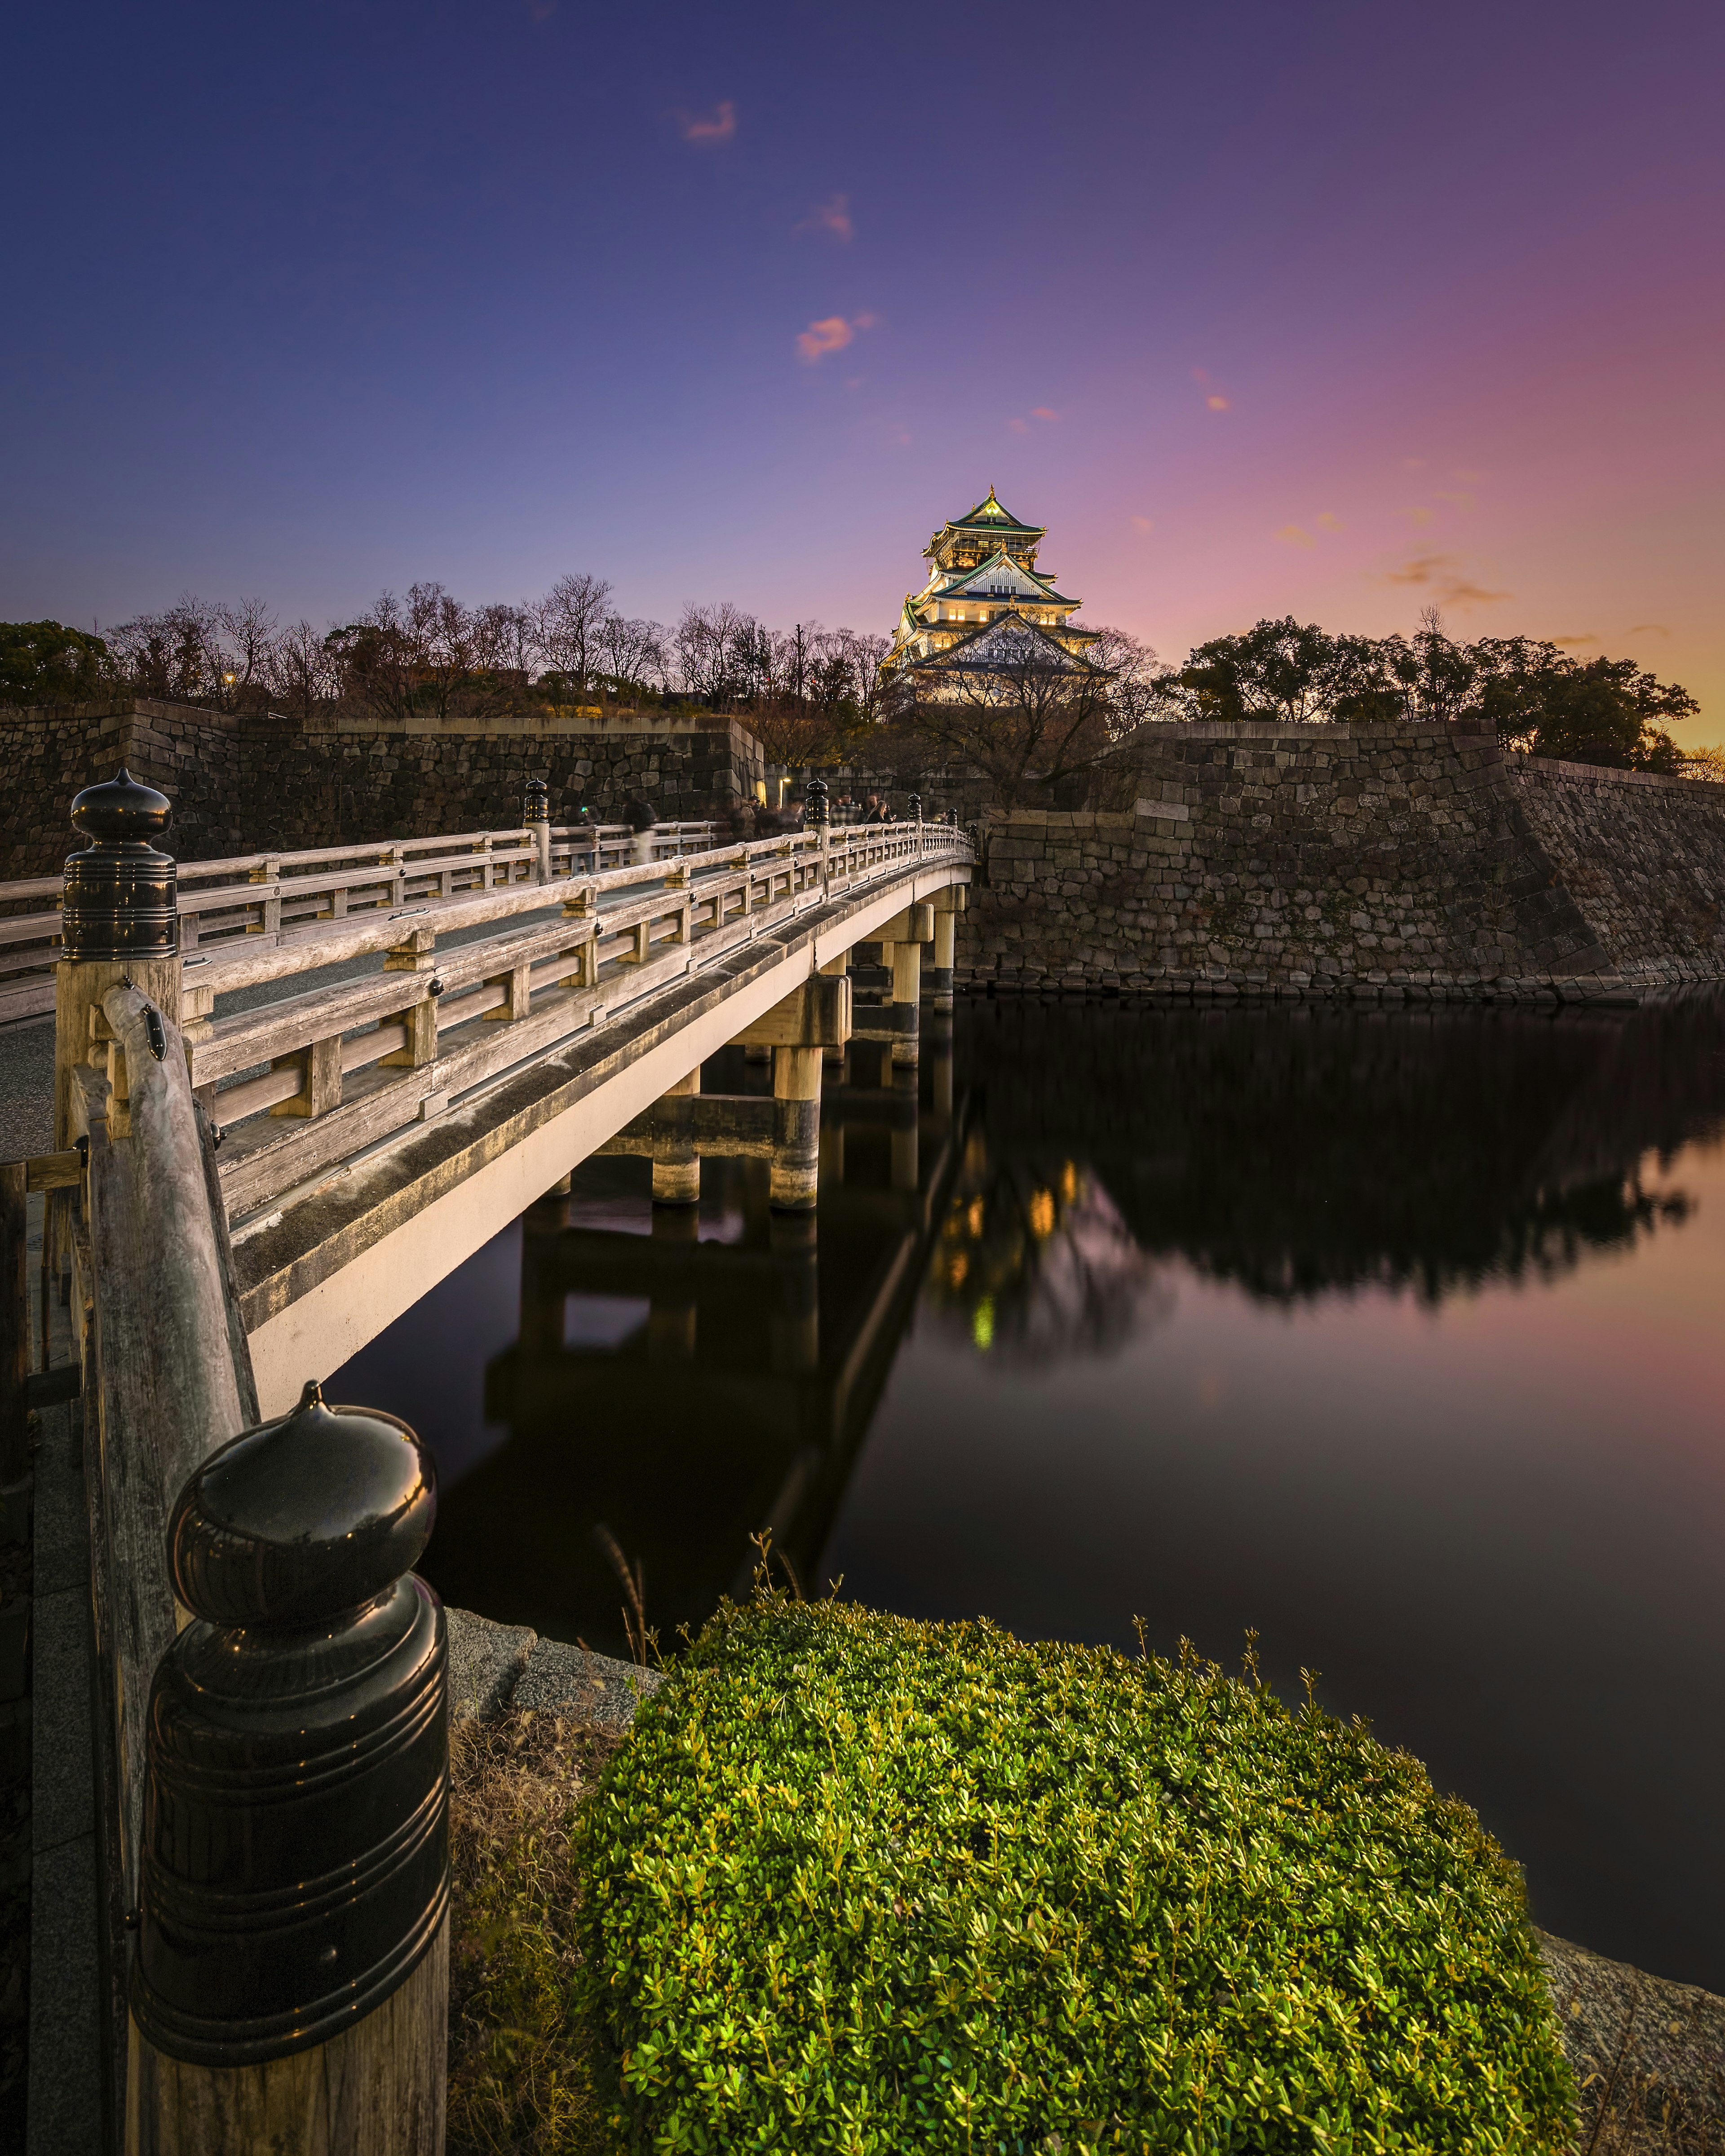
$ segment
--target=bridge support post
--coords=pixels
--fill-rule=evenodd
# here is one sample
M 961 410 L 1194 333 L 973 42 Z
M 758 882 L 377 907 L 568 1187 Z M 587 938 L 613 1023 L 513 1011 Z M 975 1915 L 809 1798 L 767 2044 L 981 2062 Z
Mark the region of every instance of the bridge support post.
M 881 931 L 881 940 L 891 969 L 891 1009 L 893 1034 L 890 1055 L 894 1072 L 915 1071 L 919 1060 L 918 1040 L 922 946 L 933 940 L 935 916 L 929 904 L 910 906 Z
M 819 1045 L 773 1048 L 774 1078 L 773 1150 L 770 1166 L 769 1202 L 776 1210 L 811 1211 L 816 1204 L 819 1170 L 820 1101 L 823 1050 Z
M 813 1209 L 817 1202 L 822 1065 L 826 1049 L 845 1043 L 851 1031 L 850 984 L 847 976 L 830 974 L 824 969 L 736 1037 L 747 1047 L 765 1049 L 773 1058 L 773 1135 L 769 1180 L 769 1202 L 776 1210 L 801 1212 Z
M 701 1171 L 693 1127 L 692 1101 L 701 1091 L 701 1071 L 699 1066 L 660 1097 L 653 1112 L 652 1200 L 656 1206 L 697 1206 L 701 1194 Z
M 442 2156 L 444 2141 L 449 1907 L 447 1637 L 442 1606 L 411 1571 L 430 1536 L 436 1501 L 430 1456 L 404 1424 L 367 1409 L 329 1409 L 312 1384 L 293 1414 L 245 1431 L 203 1462 L 174 1504 L 167 1540 L 174 1591 L 193 1615 L 162 1659 L 151 1686 L 137 1950 L 131 1978 L 126 2136 L 127 2156 L 222 2156 L 266 2148 L 289 2156 Z
M 936 1010 L 952 1011 L 954 1007 L 954 978 L 957 917 L 967 903 L 964 886 L 950 886 L 934 900 L 932 961 L 924 974 L 923 988 Z
M 848 1044 L 842 1041 L 830 1041 L 824 1047 L 824 1062 L 825 1072 L 842 1083 L 845 1074 Z M 848 952 L 821 966 L 820 975 L 828 978 L 846 978 L 848 974 L 850 955 Z

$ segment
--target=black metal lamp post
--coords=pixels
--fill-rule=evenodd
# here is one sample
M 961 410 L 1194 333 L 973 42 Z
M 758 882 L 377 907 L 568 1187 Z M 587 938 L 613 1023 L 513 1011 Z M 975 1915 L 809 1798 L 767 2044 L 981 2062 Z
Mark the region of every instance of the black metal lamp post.
M 830 806 L 829 789 L 826 782 L 817 774 L 810 779 L 805 795 L 805 821 L 811 829 L 825 829 L 830 822 Z

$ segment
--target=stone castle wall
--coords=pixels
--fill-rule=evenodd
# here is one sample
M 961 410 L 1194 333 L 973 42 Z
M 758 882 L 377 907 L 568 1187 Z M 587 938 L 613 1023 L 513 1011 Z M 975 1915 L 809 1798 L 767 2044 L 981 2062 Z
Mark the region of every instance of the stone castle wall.
M 1524 758 L 1448 728 L 1158 726 L 1124 750 L 1098 793 L 1132 806 L 1064 813 L 1021 810 L 986 819 L 986 864 L 963 925 L 957 973 L 968 984 L 1208 993 L 1474 994 L 1510 982 L 1536 993 L 1564 983 L 1657 984 L 1725 976 L 1725 787 Z M 667 820 L 720 814 L 763 774 L 758 744 L 732 721 L 681 713 L 617 714 L 585 725 L 318 727 L 129 699 L 44 711 L 0 711 L 0 875 L 54 874 L 76 839 L 68 818 L 73 794 L 122 764 L 175 801 L 171 848 L 182 860 L 514 825 L 528 773 L 548 774 L 553 821 L 569 821 L 583 803 L 605 819 L 639 793 Z
M 536 729 L 446 723 L 440 729 L 316 726 L 127 698 L 101 704 L 0 711 L 0 753 L 8 781 L 0 809 L 0 878 L 54 874 L 78 841 L 68 816 L 74 793 L 123 765 L 175 802 L 169 848 L 188 861 L 263 849 L 289 850 L 381 838 L 412 838 L 516 825 L 529 773 L 548 777 L 552 822 L 571 821 L 583 803 L 603 820 L 614 819 L 632 794 L 648 798 L 663 820 L 703 819 L 721 814 L 763 774 L 758 743 L 732 721 L 703 715 L 618 714 L 576 732 L 566 721 Z
M 962 926 L 957 978 L 971 986 L 1086 988 L 1150 993 L 1449 994 L 1560 993 L 1559 984 L 1666 983 L 1725 975 L 1725 787 L 1507 757 L 1491 742 L 1447 729 L 1250 724 L 1168 726 L 1122 754 L 1136 794 L 1131 810 L 997 814 L 986 826 L 986 866 Z

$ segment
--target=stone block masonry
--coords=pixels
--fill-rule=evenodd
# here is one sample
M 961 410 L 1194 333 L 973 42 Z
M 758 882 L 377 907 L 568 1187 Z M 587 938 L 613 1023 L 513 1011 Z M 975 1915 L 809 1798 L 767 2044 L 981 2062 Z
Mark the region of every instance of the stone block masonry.
M 700 820 L 721 815 L 764 774 L 758 743 L 734 721 L 706 714 L 624 713 L 580 725 L 529 713 L 489 721 L 449 721 L 387 730 L 368 722 L 305 726 L 283 716 L 244 716 L 128 697 L 106 703 L 28 710 L 0 708 L 0 755 L 8 780 L 0 805 L 0 877 L 18 878 L 54 874 L 76 840 L 68 818 L 72 797 L 121 764 L 174 800 L 172 850 L 182 860 L 515 826 L 520 821 L 524 778 L 531 772 L 548 775 L 552 822 L 571 821 L 583 803 L 602 820 L 614 820 L 632 794 L 650 801 L 662 820 Z
M 1296 997 L 1609 996 L 1725 976 L 1725 787 L 1507 756 L 1492 742 L 1440 727 L 1160 726 L 1123 749 L 1109 788 L 1130 774 L 1136 797 L 1132 810 L 1015 811 L 988 819 L 985 870 L 963 921 L 957 978 L 968 987 Z

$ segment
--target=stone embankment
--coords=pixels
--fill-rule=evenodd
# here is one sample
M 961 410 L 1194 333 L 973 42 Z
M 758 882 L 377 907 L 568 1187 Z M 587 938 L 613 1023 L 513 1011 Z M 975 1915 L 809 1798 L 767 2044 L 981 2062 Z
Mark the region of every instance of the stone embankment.
M 22 878 L 57 872 L 70 847 L 69 803 L 78 790 L 125 764 L 135 778 L 166 793 L 174 803 L 174 851 L 181 860 L 511 827 L 521 819 L 523 778 L 531 772 L 548 777 L 552 822 L 572 820 L 581 803 L 610 817 L 634 794 L 649 799 L 662 820 L 702 820 L 721 814 L 765 774 L 759 744 L 732 721 L 707 714 L 615 712 L 595 720 L 515 714 L 511 720 L 413 721 L 392 730 L 369 721 L 303 726 L 289 717 L 235 715 L 130 697 L 85 706 L 0 710 L 0 762 L 11 781 L 0 807 L 0 878 Z
M 1725 786 L 1507 756 L 1492 742 L 1440 727 L 1160 726 L 1123 754 L 1111 779 L 1135 789 L 1131 808 L 995 814 L 985 824 L 986 871 L 965 920 L 957 960 L 961 983 L 1002 990 L 1053 987 L 1166 995 L 1383 998 L 1386 999 L 1613 998 L 1725 974 Z

